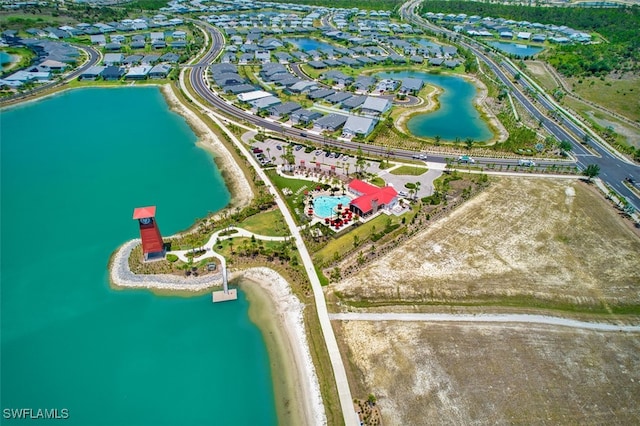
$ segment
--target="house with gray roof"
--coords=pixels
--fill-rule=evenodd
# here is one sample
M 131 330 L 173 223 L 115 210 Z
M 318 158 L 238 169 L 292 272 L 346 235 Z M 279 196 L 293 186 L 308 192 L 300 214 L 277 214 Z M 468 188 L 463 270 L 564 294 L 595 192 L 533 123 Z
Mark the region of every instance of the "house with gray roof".
M 140 62 L 144 64 L 154 64 L 159 61 L 160 56 L 158 55 L 147 55 L 143 57 Z
M 356 90 L 363 91 L 368 91 L 375 84 L 376 80 L 374 77 L 366 76 L 359 76 L 354 83 L 354 86 Z
M 78 78 L 80 80 L 96 80 L 106 68 L 105 66 L 94 66 L 90 67 L 81 73 Z
M 376 115 L 380 115 L 387 111 L 391 108 L 391 103 L 388 99 L 377 97 L 368 96 L 365 101 L 362 105 L 361 112 L 365 114 Z
M 250 104 L 259 111 L 261 111 L 273 106 L 281 103 L 280 99 L 276 97 L 271 95 L 271 96 L 264 97 L 250 101 L 249 104 Z
M 104 70 L 102 71 L 101 75 L 104 80 L 109 81 L 119 80 L 120 79 L 124 76 L 125 72 L 124 68 L 123 68 L 116 66 L 110 65 L 112 66 L 106 66 Z
M 325 98 L 323 99 L 326 101 L 332 104 L 339 104 L 352 97 L 353 96 L 351 93 L 345 92 L 338 92 Z
M 344 86 L 351 84 L 354 80 L 352 77 L 348 76 L 341 72 L 336 70 L 331 70 L 324 73 L 322 76 L 323 79 L 330 81 L 337 85 Z
M 237 95 L 242 93 L 246 93 L 251 92 L 256 90 L 256 89 L 253 85 L 249 84 L 235 84 L 231 85 L 226 85 L 221 87 L 223 91 L 223 92 L 232 94 Z
M 291 121 L 295 124 L 301 124 L 306 125 L 322 117 L 322 114 L 316 111 L 312 111 L 307 109 L 300 109 L 295 111 L 290 115 Z
M 343 127 L 342 137 L 347 138 L 351 138 L 356 136 L 365 137 L 369 135 L 373 130 L 376 124 L 376 120 L 372 118 L 356 116 L 349 116 L 345 123 Z
M 307 96 L 309 99 L 314 100 L 322 99 L 335 93 L 336 93 L 335 90 L 329 89 L 319 89 L 309 93 Z
M 420 79 L 416 78 L 405 78 L 401 80 L 400 92 L 404 93 L 417 94 L 421 90 L 424 85 L 424 81 Z
M 106 55 L 105 53 L 103 60 L 104 64 L 108 66 L 115 65 L 119 65 L 123 63 L 123 54 L 121 53 L 107 53 Z
M 123 59 L 123 64 L 128 65 L 132 65 L 140 63 L 143 57 L 142 55 L 130 55 Z
M 313 60 L 315 61 L 310 61 L 306 64 L 315 69 L 323 69 L 327 67 L 325 62 L 317 60 Z
M 130 80 L 142 80 L 146 79 L 148 75 L 152 68 L 150 65 L 143 65 L 139 66 L 131 67 L 125 75 L 125 79 Z
M 170 73 L 172 68 L 169 64 L 161 63 L 152 67 L 148 74 L 149 78 L 156 79 L 160 79 L 167 78 L 168 74 Z
M 365 96 L 359 96 L 355 95 L 357 96 L 353 96 L 346 100 L 342 102 L 341 107 L 342 109 L 351 111 L 359 107 L 365 102 L 366 98 Z
M 275 117 L 280 118 L 287 116 L 296 111 L 302 108 L 301 105 L 296 102 L 286 102 L 281 104 L 273 106 L 268 109 L 269 114 Z
M 337 130 L 343 126 L 347 120 L 348 117 L 345 115 L 332 113 L 318 119 L 314 123 L 314 129 L 321 131 L 326 131 L 333 132 Z
M 317 90 L 318 86 L 316 82 L 310 81 L 302 80 L 289 87 L 288 90 L 291 93 L 308 93 Z

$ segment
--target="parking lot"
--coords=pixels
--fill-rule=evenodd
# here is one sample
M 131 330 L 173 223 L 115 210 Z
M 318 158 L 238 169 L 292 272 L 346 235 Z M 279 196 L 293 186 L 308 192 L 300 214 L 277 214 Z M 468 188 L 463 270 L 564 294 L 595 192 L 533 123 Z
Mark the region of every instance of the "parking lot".
M 335 166 L 335 172 L 339 175 L 353 174 L 356 169 L 356 156 L 343 154 L 327 149 L 316 149 L 310 152 L 305 152 L 305 146 L 292 144 L 295 158 L 295 165 L 300 166 L 303 159 L 307 168 L 316 168 L 315 163 L 320 163 L 320 170 L 327 172 L 331 171 L 331 166 Z M 379 169 L 379 161 L 366 161 L 365 171 L 379 176 L 388 184 L 394 187 L 404 197 L 409 196 L 409 191 L 404 185 L 408 183 L 414 184 L 420 181 L 420 188 L 416 197 L 423 197 L 433 194 L 433 180 L 442 175 L 442 170 L 431 168 L 420 176 L 406 175 L 395 175 L 388 172 L 392 169 Z M 278 165 L 284 164 L 283 156 L 285 155 L 286 142 L 267 138 L 264 142 L 257 141 L 252 144 L 253 149 L 261 150 L 253 154 L 264 165 L 271 163 Z M 427 156 L 417 159 L 426 162 Z

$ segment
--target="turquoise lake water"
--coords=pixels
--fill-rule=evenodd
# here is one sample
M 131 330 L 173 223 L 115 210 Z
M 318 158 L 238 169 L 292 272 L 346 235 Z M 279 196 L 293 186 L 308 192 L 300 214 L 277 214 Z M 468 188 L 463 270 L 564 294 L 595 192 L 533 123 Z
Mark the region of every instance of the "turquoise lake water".
M 507 42 L 489 42 L 488 44 L 496 48 L 505 53 L 513 55 L 517 57 L 522 58 L 529 56 L 532 56 L 542 51 L 543 47 L 524 45 L 526 44 Z
M 0 65 L 3 65 L 11 62 L 11 56 L 5 52 L 1 52 L 0 50 Z
M 335 47 L 325 42 L 313 39 L 301 37 L 302 38 L 288 38 L 282 39 L 285 41 L 294 45 L 299 49 L 304 52 L 312 50 L 327 49 L 332 49 Z
M 411 77 L 421 79 L 427 83 L 440 87 L 444 91 L 439 95 L 440 107 L 435 111 L 417 115 L 407 121 L 407 128 L 411 134 L 421 137 L 430 137 L 439 136 L 444 140 L 454 140 L 458 137 L 463 141 L 469 137 L 477 141 L 489 140 L 492 136 L 492 132 L 473 105 L 473 100 L 476 94 L 476 89 L 474 85 L 457 76 L 432 74 L 414 71 L 404 71 L 400 72 L 388 72 L 375 74 L 380 78 L 401 80 L 403 78 Z
M 224 207 L 231 198 L 210 155 L 194 145 L 196 138 L 182 117 L 170 112 L 158 88 L 78 89 L 0 113 L 1 167 L 1 408 L 67 409 L 70 417 L 63 424 L 86 425 L 181 425 L 204 424 L 235 425 L 272 425 L 277 423 L 268 356 L 260 330 L 248 319 L 248 303 L 241 292 L 239 302 L 212 305 L 210 295 L 190 298 L 156 296 L 144 290 L 113 291 L 109 286 L 107 264 L 111 252 L 127 240 L 138 236 L 137 225 L 131 218 L 134 206 L 157 205 L 157 221 L 164 236 L 187 228 L 197 218 Z

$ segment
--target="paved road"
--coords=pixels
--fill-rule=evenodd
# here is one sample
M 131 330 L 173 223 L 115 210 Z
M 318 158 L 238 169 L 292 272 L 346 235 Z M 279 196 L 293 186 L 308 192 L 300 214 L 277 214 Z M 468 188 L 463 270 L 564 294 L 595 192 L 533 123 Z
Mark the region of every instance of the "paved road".
M 452 31 L 436 26 L 415 14 L 415 9 L 423 0 L 409 0 L 400 9 L 400 14 L 405 20 L 424 27 L 437 34 L 446 34 L 457 39 L 457 43 L 470 50 L 483 62 L 488 66 L 497 77 L 510 91 L 513 97 L 555 137 L 560 141 L 566 140 L 571 142 L 579 166 L 584 169 L 588 164 L 597 164 L 600 168 L 600 178 L 624 197 L 638 210 L 640 209 L 640 198 L 622 183 L 627 176 L 634 176 L 636 181 L 640 181 L 640 166 L 633 164 L 613 153 L 596 141 L 595 135 L 591 134 L 576 123 L 581 123 L 578 119 L 572 116 L 560 106 L 525 74 L 506 58 L 496 53 L 499 63 L 483 51 L 484 47 L 474 41 Z M 585 148 L 581 143 L 586 137 L 590 149 Z M 517 83 L 513 83 L 517 74 L 521 76 Z M 534 93 L 533 100 L 525 93 Z M 554 115 L 555 119 L 549 118 Z
M 592 322 L 588 322 L 550 316 L 523 314 L 449 314 L 427 313 L 338 313 L 329 315 L 332 320 L 349 321 L 398 321 L 421 322 L 465 322 L 496 323 L 501 324 L 518 323 L 537 324 L 568 327 L 586 330 L 605 331 L 640 332 L 640 325 L 620 325 L 608 323 Z

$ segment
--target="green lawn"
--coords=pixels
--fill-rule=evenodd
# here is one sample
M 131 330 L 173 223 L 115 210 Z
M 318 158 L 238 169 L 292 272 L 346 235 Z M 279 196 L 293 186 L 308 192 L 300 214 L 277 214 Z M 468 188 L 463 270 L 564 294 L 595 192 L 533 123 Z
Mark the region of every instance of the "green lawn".
M 423 174 L 429 170 L 423 167 L 413 166 L 402 166 L 397 168 L 390 171 L 389 173 L 395 175 L 403 175 L 418 176 Z
M 385 185 L 385 180 L 380 177 L 376 177 L 370 180 L 371 185 L 372 184 L 379 187 L 384 187 Z
M 354 244 L 354 236 L 357 236 L 360 242 L 363 242 L 367 240 L 373 232 L 374 226 L 376 232 L 382 231 L 385 227 L 389 216 L 382 214 L 358 227 L 331 241 L 316 253 L 315 252 L 314 258 L 318 258 L 324 261 L 330 261 L 333 259 L 336 251 L 340 257 L 345 253 L 353 248 Z M 395 217 L 391 219 L 395 223 L 399 220 Z
M 636 77 L 626 79 L 616 80 L 609 78 L 603 80 L 593 78 L 577 78 L 569 79 L 573 86 L 575 93 L 587 100 L 591 101 L 620 114 L 634 121 L 640 121 L 640 111 L 638 99 L 640 95 L 640 78 Z
M 284 188 L 288 188 L 292 191 L 293 195 L 282 195 L 289 209 L 297 223 L 299 223 L 298 216 L 295 212 L 296 208 L 303 199 L 305 190 L 315 188 L 316 183 L 304 180 L 285 178 L 277 174 L 276 170 L 267 170 L 266 173 L 273 184 L 279 189 L 281 193 Z
M 238 224 L 238 226 L 256 234 L 271 236 L 287 236 L 289 233 L 283 218 L 282 214 L 279 210 L 276 209 L 260 213 L 249 217 Z

